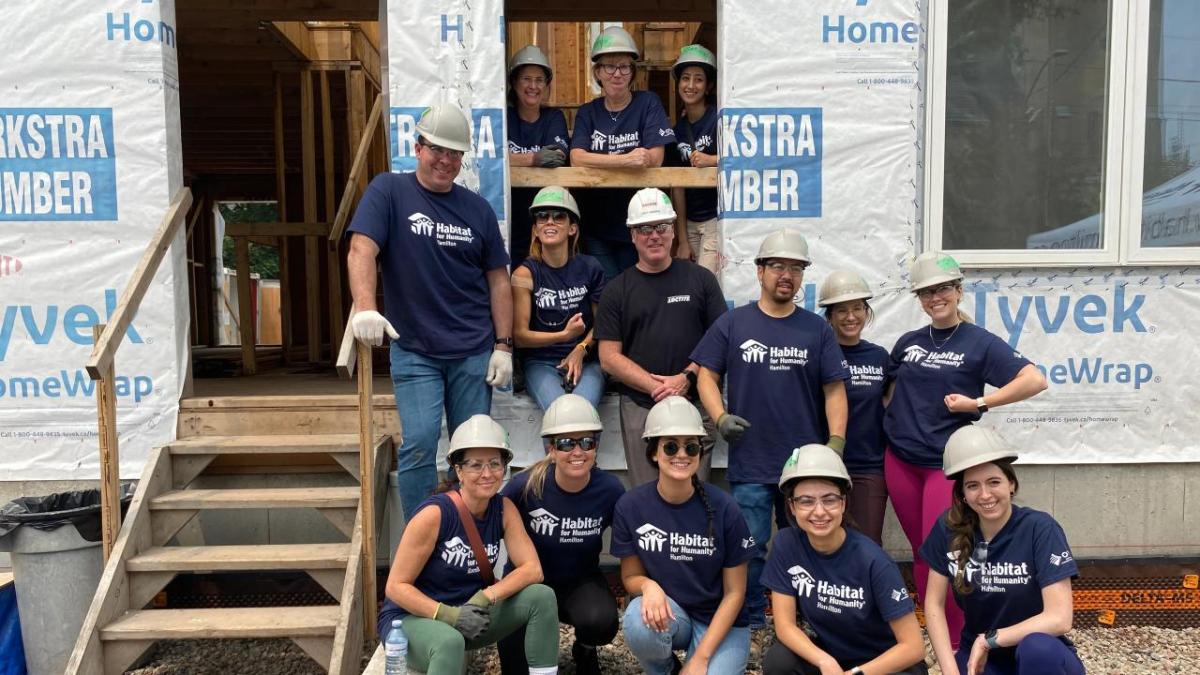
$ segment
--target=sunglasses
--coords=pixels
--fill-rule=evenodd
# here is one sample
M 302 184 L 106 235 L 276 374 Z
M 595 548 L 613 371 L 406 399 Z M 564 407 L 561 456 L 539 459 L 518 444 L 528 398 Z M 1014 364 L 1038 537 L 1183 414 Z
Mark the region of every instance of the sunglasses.
M 663 443 L 661 446 L 662 451 L 668 456 L 675 456 L 681 449 L 690 457 L 695 457 L 701 454 L 702 448 L 700 443 L 694 441 L 681 444 L 674 440 L 670 440 Z
M 422 141 L 418 141 L 418 145 L 425 147 L 437 159 L 441 159 L 448 158 L 455 161 L 461 160 L 465 153 L 462 151 L 448 149 L 443 147 Z
M 538 210 L 533 213 L 534 220 L 538 223 L 550 222 L 561 223 L 566 223 L 569 219 L 567 212 L 556 210 Z
M 636 225 L 629 228 L 635 232 L 644 236 L 648 236 L 653 233 L 664 234 L 673 227 L 673 223 L 665 222 L 661 223 Z
M 587 436 L 579 439 L 571 438 L 561 438 L 555 439 L 553 443 L 555 448 L 559 452 L 571 452 L 575 447 L 579 447 L 582 451 L 594 451 L 598 446 L 598 438 L 591 436 Z

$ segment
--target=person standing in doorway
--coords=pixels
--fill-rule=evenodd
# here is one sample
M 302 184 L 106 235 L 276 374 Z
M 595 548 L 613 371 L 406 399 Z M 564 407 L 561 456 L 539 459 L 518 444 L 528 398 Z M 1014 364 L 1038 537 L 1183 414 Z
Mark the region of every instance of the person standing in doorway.
M 717 72 L 715 55 L 703 45 L 693 44 L 682 48 L 673 68 L 678 93 L 684 104 L 684 109 L 674 128 L 680 165 L 701 168 L 717 167 L 717 126 L 718 118 L 715 92 Z M 672 193 L 682 213 L 677 222 L 677 257 L 691 259 L 715 274 L 719 271 L 721 236 L 717 205 L 717 190 L 713 188 L 675 188 Z
M 671 247 L 676 214 L 667 195 L 654 187 L 640 190 L 629 203 L 627 225 L 639 258 L 636 265 L 622 273 L 607 286 L 600 301 L 595 328 L 602 368 L 619 382 L 622 437 L 631 486 L 636 486 L 657 478 L 654 466 L 642 460 L 644 445 L 642 438 L 648 412 L 655 403 L 675 394 L 696 401 L 696 378 L 699 367 L 688 359 L 691 352 L 711 325 L 726 311 L 725 299 L 714 274 L 690 261 L 671 258 Z M 715 427 L 706 419 L 705 450 L 698 469 L 702 480 L 707 478 Z
M 454 183 L 472 143 L 467 116 L 454 104 L 442 103 L 427 108 L 417 123 L 416 170 L 412 173 L 382 173 L 370 181 L 349 228 L 348 278 L 356 310 L 350 321 L 354 337 L 374 346 L 382 343 L 385 333 L 391 340 L 391 373 L 403 437 L 397 456 L 399 494 L 406 517 L 437 487 L 436 454 L 444 410 L 452 430 L 472 416 L 490 412 L 491 388 L 508 386 L 512 372 L 512 297 L 507 268 L 509 260 L 493 209 L 480 195 Z M 383 281 L 386 316 L 378 311 L 376 300 L 376 264 Z

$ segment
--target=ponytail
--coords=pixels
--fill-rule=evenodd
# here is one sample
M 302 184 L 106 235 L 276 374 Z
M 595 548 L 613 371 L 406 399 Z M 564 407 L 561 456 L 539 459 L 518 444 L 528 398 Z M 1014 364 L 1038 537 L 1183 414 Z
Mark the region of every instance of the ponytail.
M 697 495 L 702 503 L 706 513 L 707 519 L 707 531 L 709 539 L 714 536 L 714 526 L 715 512 L 705 491 L 703 482 L 699 479 L 697 475 L 693 474 L 691 478 L 691 482 Z
M 548 471 L 553 464 L 552 455 L 548 453 L 547 455 L 521 472 L 528 475 L 527 481 L 522 491 L 522 499 L 526 501 L 531 492 L 538 500 L 542 499 L 545 484 L 548 477 Z

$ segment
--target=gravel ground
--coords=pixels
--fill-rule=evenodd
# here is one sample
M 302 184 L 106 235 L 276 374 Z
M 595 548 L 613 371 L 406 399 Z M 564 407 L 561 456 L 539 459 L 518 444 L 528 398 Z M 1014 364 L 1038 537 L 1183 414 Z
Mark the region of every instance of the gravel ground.
M 175 641 L 158 643 L 145 666 L 126 673 L 132 675 L 320 675 L 324 672 L 295 645 L 287 640 L 221 640 L 187 642 Z M 1200 673 L 1200 628 L 1177 630 L 1148 627 L 1076 629 L 1072 634 L 1089 675 L 1134 675 L 1142 673 L 1166 673 L 1193 675 Z M 618 635 L 616 642 L 599 650 L 604 673 L 628 675 L 642 672 Z M 468 673 L 499 674 L 498 660 L 493 647 L 470 654 Z M 569 659 L 572 634 L 568 626 L 561 631 L 561 674 L 574 675 L 574 668 Z M 364 667 L 374 646 L 364 651 Z M 752 667 L 746 672 L 758 675 L 760 671 Z M 929 672 L 941 675 L 935 665 Z

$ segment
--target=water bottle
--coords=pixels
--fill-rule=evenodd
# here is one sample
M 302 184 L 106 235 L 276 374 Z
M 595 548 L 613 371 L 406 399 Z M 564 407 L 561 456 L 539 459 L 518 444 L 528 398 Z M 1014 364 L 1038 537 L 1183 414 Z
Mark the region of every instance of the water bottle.
M 393 620 L 391 629 L 386 638 L 384 647 L 385 651 L 385 675 L 407 675 L 407 668 L 406 663 L 408 643 L 407 638 L 402 628 L 402 620 Z

